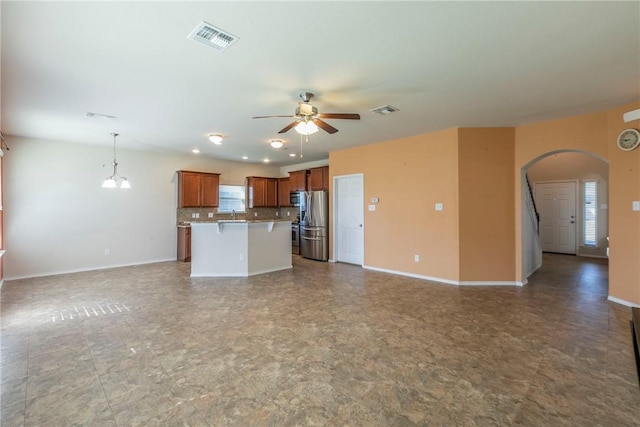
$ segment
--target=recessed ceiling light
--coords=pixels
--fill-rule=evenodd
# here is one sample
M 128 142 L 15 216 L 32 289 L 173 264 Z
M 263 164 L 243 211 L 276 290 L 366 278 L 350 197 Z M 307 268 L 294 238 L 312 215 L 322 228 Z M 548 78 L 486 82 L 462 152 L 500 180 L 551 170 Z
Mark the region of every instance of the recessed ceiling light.
M 266 158 L 262 161 L 265 163 L 269 163 L 271 161 L 267 158 Z
M 242 156 L 243 161 L 244 160 L 248 160 L 248 156 Z
M 198 148 L 194 148 L 193 150 L 192 148 L 192 153 L 196 154 L 200 153 L 200 150 Z
M 213 143 L 217 145 L 221 145 L 223 138 L 223 136 L 219 134 L 209 134 L 208 139 Z
M 270 141 L 270 144 L 272 148 L 277 149 L 282 148 L 284 144 L 282 140 L 276 139 Z
M 294 153 L 290 153 L 289 156 L 292 157 L 296 157 L 296 154 Z

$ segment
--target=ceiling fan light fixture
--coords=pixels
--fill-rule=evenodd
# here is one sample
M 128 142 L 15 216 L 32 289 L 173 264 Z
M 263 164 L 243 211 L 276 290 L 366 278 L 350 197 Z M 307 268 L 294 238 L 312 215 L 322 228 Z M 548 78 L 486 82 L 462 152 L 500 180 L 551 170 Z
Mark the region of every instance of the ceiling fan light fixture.
M 284 145 L 283 141 L 281 140 L 275 139 L 270 141 L 270 146 L 275 149 L 279 149 L 283 147 Z
M 209 134 L 208 139 L 213 143 L 217 145 L 221 145 L 222 143 L 223 138 L 222 135 L 218 134 Z
M 296 132 L 297 132 L 302 135 L 307 135 L 307 136 L 315 133 L 319 130 L 318 126 L 314 123 L 309 121 L 302 121 L 297 125 L 295 127 Z

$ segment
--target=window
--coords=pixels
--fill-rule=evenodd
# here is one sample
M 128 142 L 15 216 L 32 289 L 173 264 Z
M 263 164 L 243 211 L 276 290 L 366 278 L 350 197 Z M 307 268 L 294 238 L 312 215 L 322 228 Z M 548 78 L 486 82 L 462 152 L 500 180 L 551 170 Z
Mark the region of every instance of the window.
M 597 246 L 597 181 L 589 181 L 584 183 L 583 223 L 583 244 L 586 246 Z
M 233 211 L 240 212 L 245 212 L 245 187 L 238 185 L 219 185 L 219 206 L 217 212 L 220 213 L 229 213 Z

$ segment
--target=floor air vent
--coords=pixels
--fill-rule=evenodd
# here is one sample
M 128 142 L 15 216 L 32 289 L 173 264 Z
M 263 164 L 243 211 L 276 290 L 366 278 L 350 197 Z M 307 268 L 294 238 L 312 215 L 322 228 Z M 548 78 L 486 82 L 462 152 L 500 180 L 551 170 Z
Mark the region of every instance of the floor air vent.
M 223 51 L 225 50 L 238 40 L 238 37 L 232 35 L 202 20 L 198 25 L 188 36 L 188 38 L 203 44 L 218 51 Z

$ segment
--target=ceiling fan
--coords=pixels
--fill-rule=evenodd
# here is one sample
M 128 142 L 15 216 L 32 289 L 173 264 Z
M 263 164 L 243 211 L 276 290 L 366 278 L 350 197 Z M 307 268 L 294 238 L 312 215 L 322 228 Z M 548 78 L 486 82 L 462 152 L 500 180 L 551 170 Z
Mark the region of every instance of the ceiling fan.
M 279 131 L 278 133 L 285 133 L 295 127 L 297 132 L 304 135 L 308 135 L 316 132 L 319 128 L 331 134 L 338 132 L 338 130 L 321 119 L 344 119 L 359 120 L 361 115 L 354 113 L 319 113 L 317 108 L 313 106 L 309 103 L 314 94 L 310 92 L 301 92 L 299 95 L 303 102 L 299 102 L 294 115 L 282 115 L 260 116 L 253 117 L 253 119 L 263 118 L 284 117 L 294 117 L 294 121 Z

